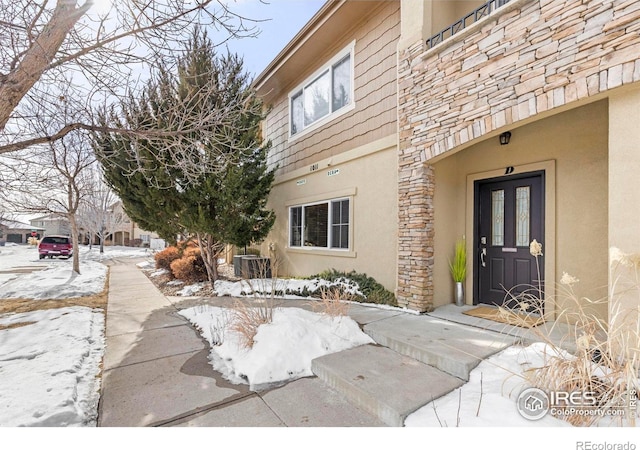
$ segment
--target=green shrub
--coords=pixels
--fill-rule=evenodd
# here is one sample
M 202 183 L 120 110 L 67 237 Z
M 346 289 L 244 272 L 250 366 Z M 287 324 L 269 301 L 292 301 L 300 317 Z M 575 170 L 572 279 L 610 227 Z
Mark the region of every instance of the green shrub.
M 331 269 L 320 273 L 311 277 L 325 280 L 333 283 L 344 282 L 352 284 L 356 283 L 363 296 L 354 295 L 352 300 L 367 303 L 383 304 L 393 306 L 397 306 L 397 300 L 394 294 L 388 290 L 374 279 L 365 274 L 361 274 L 354 271 L 348 272 L 341 272 L 334 269 Z M 319 296 L 321 292 L 317 292 L 314 296 Z

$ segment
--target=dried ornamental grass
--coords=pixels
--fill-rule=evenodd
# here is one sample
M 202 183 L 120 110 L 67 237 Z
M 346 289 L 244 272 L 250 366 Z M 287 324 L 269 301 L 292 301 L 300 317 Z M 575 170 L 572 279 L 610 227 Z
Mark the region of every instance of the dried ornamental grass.
M 273 319 L 274 310 L 273 303 L 265 299 L 262 303 L 258 303 L 258 306 L 251 306 L 241 301 L 236 301 L 233 307 L 232 316 L 230 321 L 229 328 L 240 336 L 242 346 L 246 348 L 252 348 L 254 344 L 254 340 L 260 326 L 271 323 Z
M 316 301 L 312 303 L 312 308 L 314 312 L 318 312 L 329 316 L 330 317 L 339 317 L 348 315 L 350 304 L 347 302 L 351 300 L 351 294 L 345 292 L 345 290 L 338 287 L 331 287 L 321 289 L 321 296 L 320 301 Z
M 618 317 L 630 312 L 610 309 L 609 324 L 591 312 L 594 305 L 600 304 L 619 305 L 618 296 L 633 293 L 640 297 L 640 255 L 621 255 L 611 257 L 612 261 L 632 270 L 633 274 L 626 279 L 627 283 L 622 293 L 616 289 L 622 279 L 614 273 L 612 287 L 607 298 L 594 300 L 576 295 L 572 287 L 580 281 L 575 277 L 566 273 L 561 277 L 559 291 L 567 306 L 558 313 L 554 325 L 532 329 L 538 339 L 546 344 L 548 349 L 542 366 L 526 371 L 527 381 L 533 386 L 548 392 L 579 393 L 586 395 L 582 404 L 558 405 L 553 411 L 555 416 L 576 426 L 591 426 L 608 416 L 617 424 L 635 426 L 637 414 L 636 404 L 637 394 L 640 390 L 640 333 L 637 314 L 634 319 L 635 326 L 630 326 L 625 317 Z M 502 315 L 511 315 L 516 322 L 523 312 L 544 316 L 542 288 L 527 289 L 521 294 L 515 295 L 511 292 L 507 293 L 508 306 L 499 308 Z M 562 323 L 571 324 L 570 332 L 559 342 L 550 338 L 556 323 Z M 542 246 L 532 241 L 531 254 L 537 258 L 542 255 Z M 576 349 L 574 355 L 562 349 L 563 342 L 574 341 Z M 616 323 L 623 323 L 627 326 L 608 326 Z

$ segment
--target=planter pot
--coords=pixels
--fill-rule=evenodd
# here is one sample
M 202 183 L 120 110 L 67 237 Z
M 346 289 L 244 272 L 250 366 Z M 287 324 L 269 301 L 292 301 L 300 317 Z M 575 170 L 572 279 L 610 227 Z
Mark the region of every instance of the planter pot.
M 463 282 L 456 282 L 455 285 L 454 294 L 455 298 L 455 302 L 457 306 L 465 306 L 464 286 Z

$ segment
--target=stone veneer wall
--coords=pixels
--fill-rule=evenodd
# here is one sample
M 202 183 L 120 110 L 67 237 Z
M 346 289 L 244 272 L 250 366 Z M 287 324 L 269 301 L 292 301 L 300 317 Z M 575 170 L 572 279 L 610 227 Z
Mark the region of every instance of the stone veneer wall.
M 640 81 L 640 0 L 515 0 L 487 19 L 475 24 L 430 50 L 420 43 L 399 52 L 398 78 L 399 182 L 398 302 L 402 305 L 418 311 L 430 311 L 433 307 L 433 207 L 434 175 L 428 160 L 515 123 L 563 106 L 600 95 L 613 88 Z

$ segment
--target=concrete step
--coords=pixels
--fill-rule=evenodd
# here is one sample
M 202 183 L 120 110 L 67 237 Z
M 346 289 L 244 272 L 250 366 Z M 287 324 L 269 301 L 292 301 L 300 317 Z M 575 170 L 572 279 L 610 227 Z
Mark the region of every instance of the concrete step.
M 519 341 L 516 337 L 462 325 L 449 321 L 427 316 L 414 316 L 405 314 L 370 323 L 364 325 L 364 331 L 378 344 L 391 349 L 399 353 L 427 364 L 465 381 L 469 381 L 469 373 L 474 368 L 484 359 Z
M 405 418 L 410 414 L 426 404 L 462 385 L 463 381 L 432 367 L 384 347 L 373 345 L 365 345 L 312 360 L 312 372 L 326 384 L 341 394 L 351 403 L 378 418 L 389 426 L 403 426 Z

